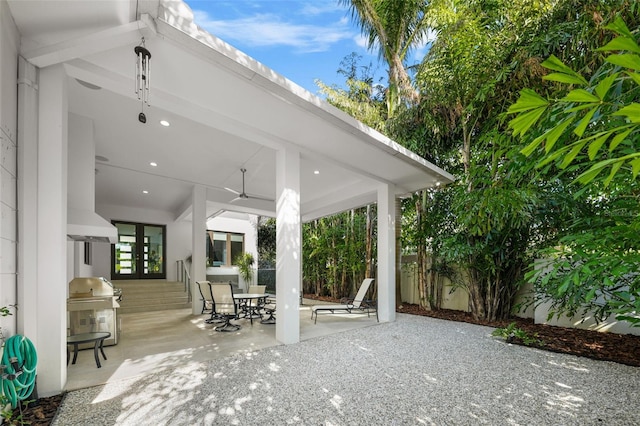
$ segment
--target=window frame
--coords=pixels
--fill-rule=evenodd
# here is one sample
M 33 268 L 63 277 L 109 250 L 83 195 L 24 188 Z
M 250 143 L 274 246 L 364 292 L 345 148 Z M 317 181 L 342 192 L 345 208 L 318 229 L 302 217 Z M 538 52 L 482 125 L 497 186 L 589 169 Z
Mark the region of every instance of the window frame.
M 244 233 L 207 229 L 206 233 L 207 235 L 207 245 L 205 253 L 207 260 L 207 267 L 231 267 L 235 265 L 232 256 L 232 242 L 238 242 L 236 241 L 232 241 L 232 236 L 241 236 L 242 240 L 241 243 L 242 245 L 240 254 L 244 254 L 246 247 L 246 239 Z M 214 263 L 213 258 L 210 253 L 213 248 L 214 248 L 215 234 L 225 234 L 226 238 L 225 243 L 226 258 L 224 264 L 216 265 Z M 223 240 L 216 240 L 221 241 Z

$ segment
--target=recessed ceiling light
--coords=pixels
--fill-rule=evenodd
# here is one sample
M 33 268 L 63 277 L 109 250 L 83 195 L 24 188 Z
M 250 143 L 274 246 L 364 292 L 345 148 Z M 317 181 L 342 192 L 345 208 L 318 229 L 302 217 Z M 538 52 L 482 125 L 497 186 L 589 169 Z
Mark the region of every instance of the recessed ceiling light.
M 143 190 L 143 192 L 142 190 L 143 194 L 147 194 L 150 192 L 147 190 Z
M 170 126 L 170 123 L 169 122 L 165 120 L 161 120 L 160 123 L 161 125 L 166 127 Z
M 315 170 L 314 173 L 315 175 L 319 175 L 320 173 L 320 171 L 319 170 Z
M 155 162 L 150 162 L 150 164 L 149 162 L 150 166 L 155 167 L 157 167 L 158 164 Z

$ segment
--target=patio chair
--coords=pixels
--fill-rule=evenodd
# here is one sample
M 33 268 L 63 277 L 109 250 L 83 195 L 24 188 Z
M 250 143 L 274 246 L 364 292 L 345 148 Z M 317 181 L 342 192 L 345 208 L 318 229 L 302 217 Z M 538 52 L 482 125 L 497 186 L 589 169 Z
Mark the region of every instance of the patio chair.
M 264 308 L 266 296 L 265 298 L 255 299 L 248 299 L 243 302 L 240 307 L 244 314 L 244 318 L 249 318 L 252 324 L 253 318 L 262 318 L 262 314 L 259 312 Z M 264 295 L 266 291 L 266 286 L 262 285 L 254 285 L 249 287 L 247 293 L 252 294 L 260 294 Z
M 217 323 L 221 323 L 225 322 L 224 317 L 216 312 L 216 305 L 212 295 L 211 305 L 210 318 L 206 320 L 205 319 L 205 323 L 210 324 Z M 213 285 L 223 285 L 232 284 L 229 282 L 215 282 L 203 281 L 208 284 L 208 291 L 211 295 Z
M 275 324 L 276 322 L 275 314 L 276 310 L 276 304 L 275 299 L 271 297 L 267 299 L 267 300 L 263 307 L 264 313 L 261 317 L 261 324 Z M 268 317 L 264 318 L 265 315 L 268 315 Z
M 232 324 L 230 320 L 238 318 L 238 307 L 233 295 L 232 285 L 229 283 L 213 283 L 211 286 L 211 291 L 214 303 L 215 315 L 223 320 L 223 324 L 214 328 L 215 331 L 227 332 L 240 330 L 241 326 L 236 324 Z
M 203 301 L 201 314 L 209 313 L 213 313 L 213 299 L 211 294 L 210 283 L 209 281 L 197 281 L 196 283 L 198 287 L 200 293 L 201 299 L 202 303 Z
M 315 313 L 315 319 L 314 324 L 317 323 L 318 313 L 320 312 L 333 314 L 334 313 L 360 314 L 367 313 L 369 318 L 371 312 L 375 312 L 377 321 L 379 321 L 376 302 L 365 298 L 367 292 L 374 279 L 369 278 L 364 279 L 355 297 L 353 298 L 343 298 L 339 304 L 313 305 L 311 311 L 311 318 L 313 319 Z

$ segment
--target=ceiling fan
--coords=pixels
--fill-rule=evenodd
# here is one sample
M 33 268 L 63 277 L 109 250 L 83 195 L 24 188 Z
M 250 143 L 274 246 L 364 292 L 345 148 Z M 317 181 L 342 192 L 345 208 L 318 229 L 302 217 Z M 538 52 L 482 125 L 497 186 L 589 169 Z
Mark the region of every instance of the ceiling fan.
M 244 200 L 253 199 L 257 200 L 273 202 L 275 200 L 267 198 L 253 195 L 248 195 L 245 191 L 245 174 L 247 170 L 245 168 L 241 168 L 240 170 L 242 174 L 242 192 L 239 192 L 231 188 L 226 187 L 224 189 L 237 195 L 237 197 L 230 201 L 232 203 L 240 200 Z

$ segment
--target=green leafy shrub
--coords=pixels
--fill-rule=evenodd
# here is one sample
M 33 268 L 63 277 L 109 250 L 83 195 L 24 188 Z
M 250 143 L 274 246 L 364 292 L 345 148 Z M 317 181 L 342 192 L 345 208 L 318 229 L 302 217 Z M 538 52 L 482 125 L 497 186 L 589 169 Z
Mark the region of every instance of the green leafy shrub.
M 516 327 L 516 323 L 512 322 L 506 327 L 502 328 L 498 328 L 492 332 L 492 335 L 495 336 L 504 338 L 508 343 L 520 342 L 526 346 L 543 346 L 544 342 L 536 337 L 538 337 L 536 332 L 532 337 L 525 331 L 520 328 Z

